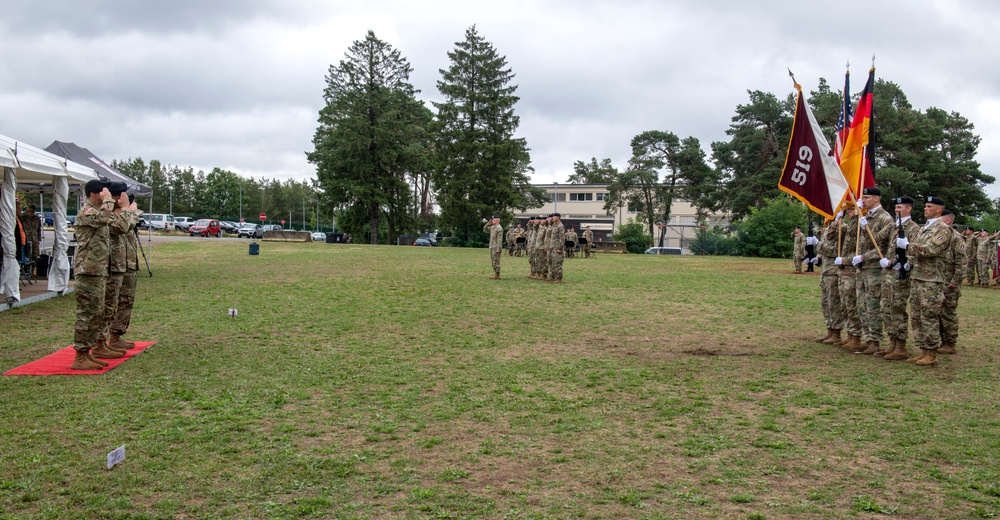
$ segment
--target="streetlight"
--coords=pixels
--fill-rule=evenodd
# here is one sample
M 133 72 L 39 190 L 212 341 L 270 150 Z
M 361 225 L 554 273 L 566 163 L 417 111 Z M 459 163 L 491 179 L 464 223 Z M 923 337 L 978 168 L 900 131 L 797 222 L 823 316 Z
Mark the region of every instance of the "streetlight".
M 169 209 L 168 214 L 172 215 L 172 194 L 173 188 L 169 186 Z
M 558 184 L 559 183 L 555 182 L 553 183 L 554 187 L 554 198 L 553 196 L 554 204 L 554 212 L 558 212 Z

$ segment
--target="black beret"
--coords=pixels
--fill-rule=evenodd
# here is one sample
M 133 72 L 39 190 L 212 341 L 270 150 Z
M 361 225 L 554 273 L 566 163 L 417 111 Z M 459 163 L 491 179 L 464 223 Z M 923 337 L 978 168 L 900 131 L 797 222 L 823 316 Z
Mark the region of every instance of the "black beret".
M 879 188 L 875 187 L 866 187 L 868 188 L 864 188 L 863 193 L 865 195 L 877 196 L 881 196 L 882 194 Z
M 953 215 L 955 214 L 951 211 L 947 209 L 946 209 L 942 212 L 942 216 L 946 216 Z
M 555 212 L 550 216 L 557 217 L 561 217 L 560 213 L 556 212 Z
M 929 204 L 933 204 L 942 206 L 946 205 L 943 199 L 939 197 L 933 196 L 927 196 L 925 202 Z
M 978 231 L 982 232 L 986 232 L 988 231 L 984 228 L 983 228 Z
M 967 225 L 966 230 L 972 230 L 974 229 L 970 226 L 968 226 Z
M 110 182 L 108 188 L 112 195 L 117 197 L 128 190 L 128 185 L 123 182 Z
M 88 181 L 85 185 L 85 194 L 98 193 L 102 192 L 104 188 L 108 188 L 110 186 L 109 182 L 97 179 Z
M 911 197 L 907 196 L 903 196 L 895 199 L 895 204 L 908 205 L 913 205 L 914 201 Z

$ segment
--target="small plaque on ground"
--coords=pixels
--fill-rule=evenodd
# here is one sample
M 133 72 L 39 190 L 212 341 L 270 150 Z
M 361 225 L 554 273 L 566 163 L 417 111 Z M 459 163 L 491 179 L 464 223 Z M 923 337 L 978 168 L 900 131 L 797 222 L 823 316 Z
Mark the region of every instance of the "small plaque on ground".
M 107 469 L 111 469 L 111 468 L 125 460 L 125 446 L 123 445 L 119 447 L 108 453 L 107 458 Z

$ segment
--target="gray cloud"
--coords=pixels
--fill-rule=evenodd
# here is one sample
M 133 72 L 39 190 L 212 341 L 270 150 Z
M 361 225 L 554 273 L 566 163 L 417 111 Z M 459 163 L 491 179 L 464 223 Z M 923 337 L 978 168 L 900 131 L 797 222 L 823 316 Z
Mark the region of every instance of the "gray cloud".
M 425 101 L 440 100 L 435 86 L 448 55 L 471 24 L 507 58 L 518 84 L 520 132 L 531 148 L 536 181 L 564 181 L 576 160 L 610 157 L 619 166 L 627 161 L 632 136 L 653 128 L 698 137 L 706 149 L 712 141 L 723 140 L 736 106 L 747 101 L 746 90 L 766 90 L 782 97 L 793 90 L 784 69 L 791 68 L 808 91 L 823 77 L 839 89 L 845 60 L 851 59 L 854 92 L 860 90 L 874 51 L 879 77 L 899 83 L 917 109 L 935 106 L 960 112 L 976 124 L 983 141 L 979 157 L 985 173 L 1000 175 L 1000 69 L 989 66 L 991 50 L 997 47 L 1000 7 L 986 0 L 924 0 L 902 3 L 852 1 L 836 5 L 771 0 L 767 2 L 521 1 L 495 3 L 378 1 L 359 5 L 306 1 L 137 2 L 102 0 L 55 2 L 8 1 L 0 26 L 0 45 L 6 56 L 0 67 L 0 132 L 42 147 L 55 139 L 74 141 L 110 159 L 139 156 L 206 170 L 216 166 L 259 177 L 306 178 L 315 175 L 303 155 L 310 148 L 328 66 L 339 62 L 349 46 L 369 29 L 399 49 L 415 69 L 411 79 Z

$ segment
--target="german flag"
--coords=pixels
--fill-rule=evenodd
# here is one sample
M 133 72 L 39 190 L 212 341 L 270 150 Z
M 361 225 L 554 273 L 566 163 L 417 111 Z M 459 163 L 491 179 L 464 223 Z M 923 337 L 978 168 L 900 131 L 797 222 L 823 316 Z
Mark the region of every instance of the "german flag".
M 850 130 L 844 146 L 840 162 L 840 167 L 856 198 L 860 199 L 863 188 L 875 186 L 874 169 L 873 165 L 875 145 L 874 139 L 871 137 L 873 92 L 875 70 L 873 66 L 869 72 L 869 77 L 860 98 L 852 120 L 850 124 Z

